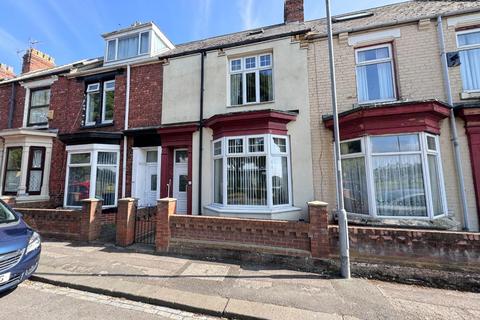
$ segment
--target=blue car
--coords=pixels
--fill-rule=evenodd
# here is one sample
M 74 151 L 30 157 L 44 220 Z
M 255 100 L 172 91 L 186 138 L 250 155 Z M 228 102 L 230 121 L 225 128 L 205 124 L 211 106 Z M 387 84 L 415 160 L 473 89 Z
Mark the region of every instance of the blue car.
M 0 200 L 0 292 L 15 288 L 18 284 L 30 277 L 35 271 L 38 266 L 41 248 L 41 240 L 39 234 L 30 228 L 23 220 L 20 214 L 16 212 L 6 204 Z

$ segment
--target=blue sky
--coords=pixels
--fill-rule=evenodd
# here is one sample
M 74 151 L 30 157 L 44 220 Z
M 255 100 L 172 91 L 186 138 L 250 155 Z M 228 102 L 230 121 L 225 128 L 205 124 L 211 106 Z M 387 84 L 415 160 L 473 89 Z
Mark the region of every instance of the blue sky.
M 49 54 L 55 58 L 57 65 L 63 64 L 86 58 L 101 56 L 105 47 L 100 34 L 131 25 L 135 21 L 145 22 L 154 21 L 172 42 L 176 44 L 257 27 L 283 22 L 283 0 L 110 0 L 1 0 L 0 10 L 2 18 L 0 20 L 0 62 L 13 66 L 17 73 L 21 68 L 21 57 L 24 52 L 16 53 L 29 47 L 29 39 L 39 41 L 36 48 Z M 402 0 L 363 0 L 359 1 L 343 0 L 332 0 L 333 15 L 398 2 Z M 305 0 L 305 19 L 310 20 L 325 16 L 324 0 Z

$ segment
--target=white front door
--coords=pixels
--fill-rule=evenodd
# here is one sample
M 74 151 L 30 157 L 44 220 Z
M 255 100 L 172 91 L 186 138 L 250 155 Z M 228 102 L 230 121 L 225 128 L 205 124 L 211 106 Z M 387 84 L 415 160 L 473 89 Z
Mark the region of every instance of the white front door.
M 160 148 L 138 148 L 134 149 L 133 165 L 132 196 L 138 198 L 138 204 L 140 207 L 155 206 L 158 198 L 159 198 L 159 175 L 160 171 L 159 156 L 159 152 Z
M 173 189 L 173 197 L 177 199 L 177 205 L 176 209 L 177 213 L 183 214 L 187 213 L 187 189 L 189 184 L 188 175 L 188 153 L 187 149 L 176 149 L 174 153 L 174 166 Z

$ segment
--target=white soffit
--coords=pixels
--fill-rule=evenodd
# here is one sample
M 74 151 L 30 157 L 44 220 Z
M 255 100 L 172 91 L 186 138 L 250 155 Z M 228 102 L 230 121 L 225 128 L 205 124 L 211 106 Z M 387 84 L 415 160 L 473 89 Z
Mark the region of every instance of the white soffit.
M 447 18 L 447 25 L 450 26 L 455 26 L 461 24 L 472 22 L 480 22 L 480 13 L 476 13 L 472 14 L 466 15 L 451 17 L 452 18 Z
M 375 41 L 385 39 L 394 38 L 398 38 L 401 36 L 401 32 L 399 28 L 395 28 L 397 29 L 391 29 L 374 32 L 360 34 L 360 35 L 349 36 L 348 41 L 349 46 L 353 46 L 357 45 L 361 43 Z

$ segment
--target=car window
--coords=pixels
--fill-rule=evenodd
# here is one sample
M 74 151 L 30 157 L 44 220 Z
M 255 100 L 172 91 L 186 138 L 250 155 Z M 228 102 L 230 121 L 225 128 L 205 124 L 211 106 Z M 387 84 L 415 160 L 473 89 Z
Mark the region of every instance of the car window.
M 16 215 L 6 206 L 2 203 L 0 201 L 0 223 L 7 223 L 16 221 L 18 219 Z

